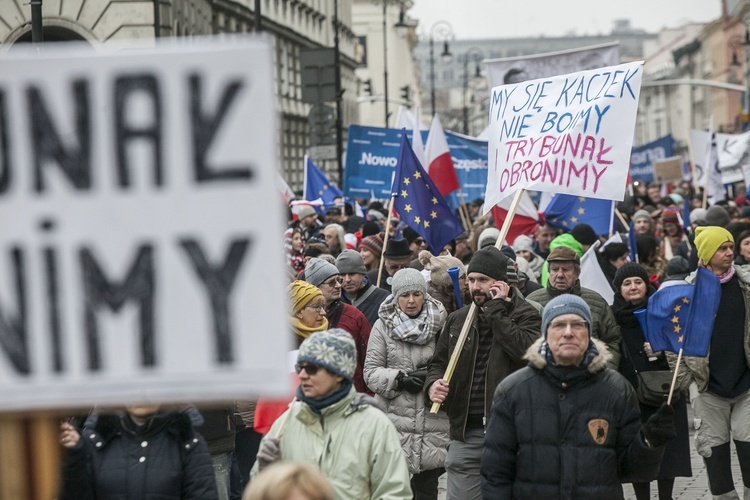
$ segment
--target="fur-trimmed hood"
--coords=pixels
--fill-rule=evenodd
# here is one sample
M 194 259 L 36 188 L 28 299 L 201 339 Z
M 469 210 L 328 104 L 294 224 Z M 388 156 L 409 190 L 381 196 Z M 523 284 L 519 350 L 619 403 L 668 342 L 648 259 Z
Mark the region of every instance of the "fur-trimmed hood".
M 606 368 L 606 363 L 613 357 L 606 345 L 598 339 L 592 338 L 594 344 L 599 353 L 591 362 L 586 369 L 591 373 L 596 373 Z M 546 338 L 540 337 L 528 349 L 523 358 L 529 361 L 529 365 L 533 368 L 541 370 L 548 364 L 546 360 L 539 352 L 539 348 Z

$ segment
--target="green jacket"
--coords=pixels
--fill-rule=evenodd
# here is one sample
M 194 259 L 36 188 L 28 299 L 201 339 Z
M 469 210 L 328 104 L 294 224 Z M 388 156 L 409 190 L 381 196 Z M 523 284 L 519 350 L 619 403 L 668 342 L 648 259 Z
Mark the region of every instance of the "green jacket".
M 556 248 L 562 246 L 570 248 L 576 252 L 580 258 L 583 256 L 583 246 L 569 233 L 565 233 L 558 236 L 550 242 L 550 253 Z M 540 284 L 546 288 L 549 276 L 548 262 L 545 260 L 542 267 L 542 272 L 540 282 Z
M 546 288 L 537 290 L 528 296 L 527 300 L 535 301 L 545 306 L 553 298 L 564 293 L 569 293 L 581 297 L 587 304 L 591 311 L 593 322 L 591 334 L 593 338 L 598 338 L 606 344 L 612 356 L 608 362 L 607 367 L 617 371 L 620 360 L 620 345 L 621 337 L 620 330 L 609 305 L 597 292 L 581 286 L 578 279 L 572 289 L 566 292 L 561 292 L 548 285 Z
M 263 440 L 275 435 L 282 421 L 286 420 L 280 440 L 281 460 L 310 463 L 318 467 L 331 483 L 337 500 L 387 500 L 412 499 L 409 471 L 396 429 L 383 412 L 370 404 L 371 398 L 358 393 L 352 388 L 349 394 L 340 401 L 322 410 L 320 415 L 313 412 L 306 404 L 299 402 L 278 418 Z M 256 462 L 250 477 L 255 477 L 258 473 Z

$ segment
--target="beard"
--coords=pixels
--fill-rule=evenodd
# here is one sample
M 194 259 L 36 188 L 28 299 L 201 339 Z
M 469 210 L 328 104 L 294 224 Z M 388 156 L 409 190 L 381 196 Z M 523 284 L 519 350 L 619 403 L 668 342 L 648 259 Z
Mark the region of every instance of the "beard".
M 472 293 L 472 299 L 474 303 L 478 306 L 482 306 L 486 301 L 490 299 L 489 295 L 485 293 L 480 291 L 477 291 Z

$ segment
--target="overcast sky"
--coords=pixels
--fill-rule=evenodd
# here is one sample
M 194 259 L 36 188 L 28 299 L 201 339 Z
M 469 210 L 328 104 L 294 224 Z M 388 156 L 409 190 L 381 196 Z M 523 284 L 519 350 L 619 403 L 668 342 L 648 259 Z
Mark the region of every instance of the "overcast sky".
M 690 22 L 707 22 L 720 17 L 722 0 L 415 0 L 415 5 L 409 12 L 410 16 L 419 20 L 418 33 L 425 33 L 436 21 L 448 21 L 452 26 L 456 39 L 482 38 L 502 38 L 546 35 L 557 36 L 574 32 L 578 35 L 608 34 L 611 30 L 615 19 L 629 18 L 632 26 L 655 34 L 661 27 L 677 27 Z

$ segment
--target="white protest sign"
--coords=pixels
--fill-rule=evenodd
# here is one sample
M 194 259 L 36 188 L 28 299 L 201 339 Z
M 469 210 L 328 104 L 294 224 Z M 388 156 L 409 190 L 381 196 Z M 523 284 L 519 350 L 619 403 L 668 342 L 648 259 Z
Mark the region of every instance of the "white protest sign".
M 284 227 L 277 191 L 277 131 L 271 46 L 259 40 L 234 39 L 151 50 L 103 53 L 68 44 L 46 45 L 41 57 L 23 51 L 0 58 L 0 160 L 4 166 L 0 180 L 0 380 L 2 411 L 116 405 L 132 402 L 202 402 L 288 392 L 287 351 L 291 348 L 278 227 Z
M 484 209 L 485 213 L 501 200 L 521 189 L 556 192 L 603 199 L 623 200 L 627 176 L 643 67 L 640 62 L 626 64 L 493 88 L 490 102 L 489 123 L 488 178 Z

